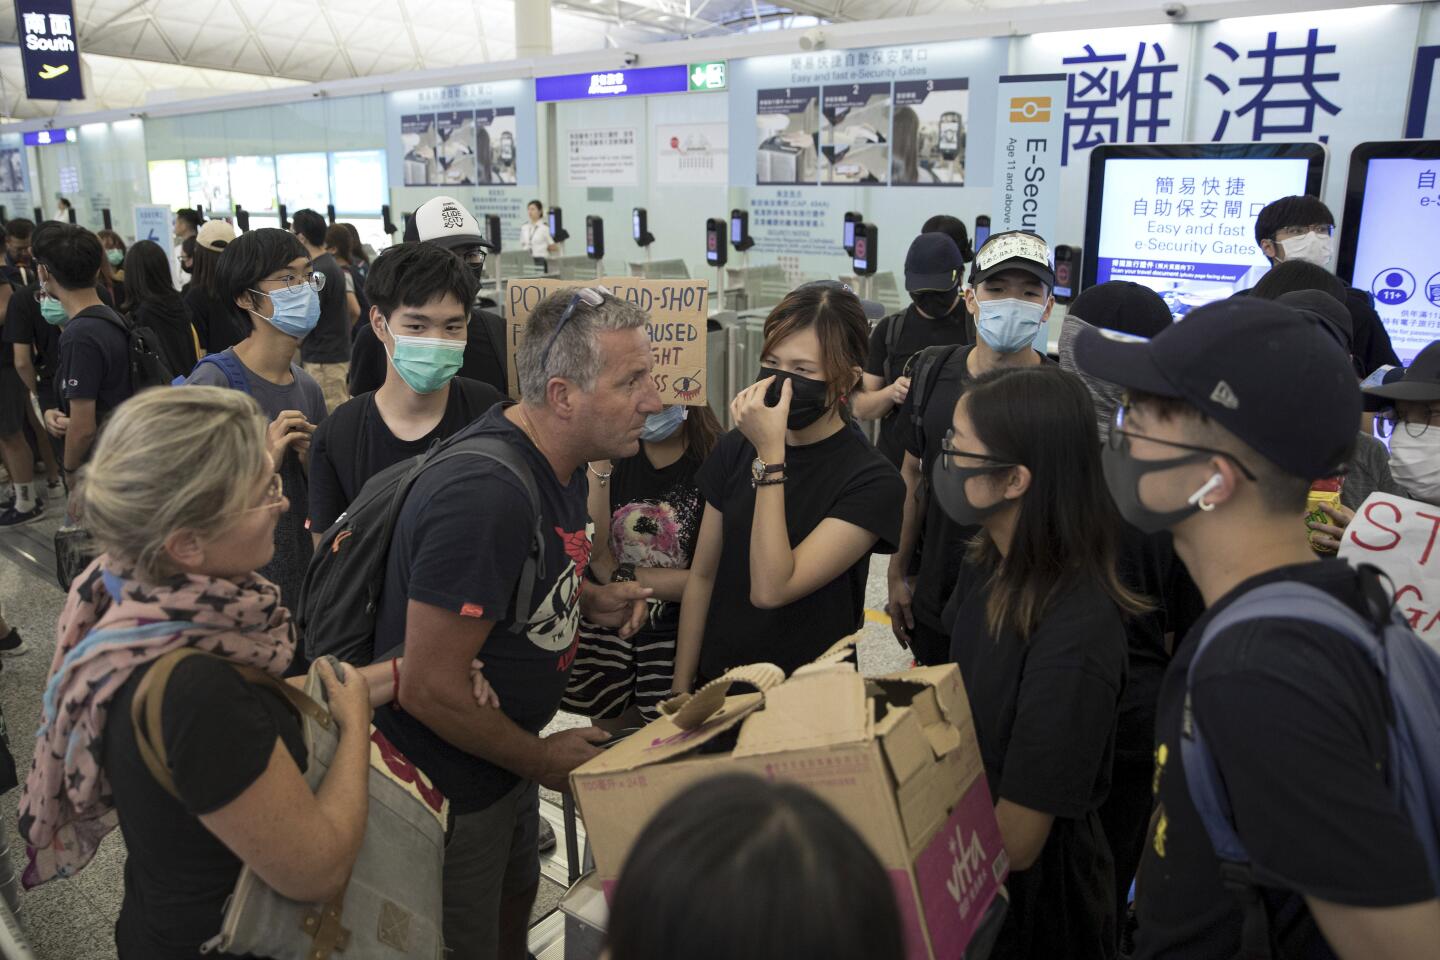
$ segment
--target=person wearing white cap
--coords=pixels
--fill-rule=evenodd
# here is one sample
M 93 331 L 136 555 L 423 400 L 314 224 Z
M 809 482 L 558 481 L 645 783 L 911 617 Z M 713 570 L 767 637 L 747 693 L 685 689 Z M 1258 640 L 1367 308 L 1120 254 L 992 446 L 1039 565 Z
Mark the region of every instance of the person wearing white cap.
M 463 261 L 478 281 L 493 246 L 482 234 L 480 224 L 465 206 L 451 197 L 440 196 L 431 199 L 417 209 L 405 234 L 405 240 L 437 245 L 452 252 Z M 486 383 L 504 394 L 509 388 L 504 323 L 500 316 L 472 304 L 463 363 L 457 376 Z M 357 332 L 351 350 L 349 390 L 351 397 L 379 389 L 386 380 L 389 366 L 383 346 L 370 324 L 363 324 Z
M 196 235 L 189 283 L 182 294 L 204 354 L 219 353 L 245 339 L 249 333 L 249 327 L 238 322 L 230 305 L 218 297 L 214 283 L 216 268 L 221 253 L 237 236 L 234 226 L 223 220 L 211 220 L 204 223 Z

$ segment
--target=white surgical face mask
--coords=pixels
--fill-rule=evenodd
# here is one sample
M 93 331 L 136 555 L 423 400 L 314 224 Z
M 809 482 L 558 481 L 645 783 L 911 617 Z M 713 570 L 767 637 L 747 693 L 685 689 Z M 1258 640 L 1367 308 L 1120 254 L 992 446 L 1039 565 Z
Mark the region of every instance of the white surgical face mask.
M 1277 242 L 1286 261 L 1293 260 L 1305 261 L 1329 269 L 1333 253 L 1333 237 L 1323 236 L 1310 231 L 1301 236 Z
M 1390 440 L 1390 465 L 1394 478 L 1417 499 L 1433 504 L 1440 504 L 1440 427 L 1432 426 L 1418 437 L 1411 436 L 1404 424 L 1398 424 Z

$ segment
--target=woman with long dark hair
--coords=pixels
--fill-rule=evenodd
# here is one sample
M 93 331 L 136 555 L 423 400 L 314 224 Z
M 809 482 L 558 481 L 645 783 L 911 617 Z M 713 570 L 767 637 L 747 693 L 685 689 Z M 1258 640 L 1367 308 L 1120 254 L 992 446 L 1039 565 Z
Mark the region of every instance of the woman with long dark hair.
M 193 327 L 190 312 L 183 298 L 174 288 L 170 260 L 164 249 L 152 241 L 141 240 L 131 246 L 124 261 L 126 299 L 120 309 L 136 327 L 149 327 L 158 337 L 156 348 L 174 376 L 185 376 L 189 374 L 201 355 L 199 340 Z
M 848 395 L 857 387 L 868 348 L 869 325 L 857 296 L 838 281 L 823 281 L 796 288 L 775 307 L 765 322 L 760 377 L 731 402 L 736 428 L 722 437 L 696 477 L 707 504 L 681 606 L 673 690 L 687 691 L 739 664 L 770 661 L 790 673 L 861 627 L 869 554 L 892 552 L 899 536 L 905 486 L 897 471 L 854 425 L 848 414 Z
M 193 323 L 204 354 L 218 353 L 244 340 L 250 333 L 249 322 L 237 317 L 233 306 L 220 295 L 215 282 L 217 267 L 222 251 L 237 236 L 226 221 L 208 221 L 207 224 L 217 224 L 203 237 L 195 238 L 193 250 L 189 284 L 184 292 L 184 299 L 191 312 Z
M 608 461 L 590 463 L 589 509 L 596 528 L 588 574 L 599 583 L 632 581 L 654 590 L 646 623 L 638 633 L 622 639 L 617 631 L 582 621 L 579 644 L 563 707 L 589 717 L 602 728 L 621 730 L 654 720 L 671 689 L 680 609 L 705 505 L 695 476 L 718 441 L 722 428 L 709 406 L 671 405 L 647 418 L 638 454 L 613 463 Z
M 1050 367 L 999 370 L 974 381 L 955 408 L 951 431 L 931 473 L 931 494 L 956 524 L 979 525 L 950 603 L 953 613 L 951 656 L 962 670 L 985 768 L 1011 867 L 1009 912 L 993 956 L 1021 958 L 1111 958 L 1117 949 L 1113 859 L 1097 812 L 1109 789 L 1116 723 L 1128 663 L 1124 617 L 1148 611 L 1151 605 L 1122 584 L 1116 569 L 1118 517 L 1104 483 L 1091 397 L 1079 377 Z

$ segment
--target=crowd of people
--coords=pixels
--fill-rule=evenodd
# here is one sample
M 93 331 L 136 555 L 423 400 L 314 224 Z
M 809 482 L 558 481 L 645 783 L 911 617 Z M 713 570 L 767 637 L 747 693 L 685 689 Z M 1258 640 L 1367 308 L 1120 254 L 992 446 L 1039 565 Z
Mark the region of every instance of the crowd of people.
M 116 943 L 121 958 L 193 958 L 215 934 L 242 865 L 287 898 L 324 903 L 342 891 L 364 841 L 370 725 L 450 804 L 443 861 L 443 930 L 450 957 L 523 959 L 540 877 L 539 788 L 566 790 L 571 771 L 658 715 L 661 703 L 756 661 L 794 671 L 861 628 L 872 556 L 887 556 L 886 609 L 894 637 L 919 665 L 958 664 L 1009 866 L 1006 914 L 990 956 L 1009 958 L 1435 957 L 1440 954 L 1436 829 L 1396 792 L 1408 762 L 1391 730 L 1409 707 L 1357 640 L 1321 617 L 1246 601 L 1276 584 L 1306 589 L 1379 634 L 1394 602 L 1374 572 L 1332 557 L 1356 508 L 1374 490 L 1440 504 L 1440 342 L 1402 369 L 1369 300 L 1327 270 L 1333 217 L 1316 198 L 1282 198 L 1259 214 L 1256 243 L 1275 266 L 1254 289 L 1173 319 L 1152 289 L 1118 281 L 1087 288 L 1068 306 L 1054 359 L 1041 338 L 1055 307 L 1052 255 L 1043 237 L 1008 231 L 973 249 L 961 221 L 940 215 L 923 224 L 905 258 L 906 309 L 886 318 L 836 280 L 797 286 L 768 313 L 755 381 L 729 398 L 730 431 L 707 406 L 664 405 L 654 383 L 646 313 L 597 286 L 552 293 L 525 320 L 509 384 L 502 319 L 476 305 L 488 245 L 469 210 L 442 196 L 417 210 L 407 240 L 370 259 L 350 229 L 298 210 L 292 228 L 245 232 L 181 211 L 176 241 L 193 242 L 186 290 L 168 273 L 180 252 L 56 222 L 6 225 L 0 446 L 13 488 L 0 525 L 25 524 L 64 499 L 100 554 L 71 584 L 19 813 L 29 885 L 76 874 L 117 824 L 129 851 Z M 611 899 L 610 957 L 903 957 L 909 952 L 890 878 L 844 817 L 802 788 L 736 775 L 701 784 L 667 805 L 640 833 Z M 378 568 L 365 663 L 334 664 L 320 634 L 297 635 L 309 576 L 341 555 L 347 518 L 397 482 L 409 470 Z M 306 747 L 286 697 L 248 679 L 247 668 L 282 678 L 318 671 L 341 739 L 320 790 L 305 785 Z M 158 728 L 174 784 L 158 784 L 131 714 L 152 670 L 193 646 L 164 684 Z M 174 389 L 141 384 L 136 349 L 151 351 L 175 377 Z M 1339 500 L 1306 519 L 1313 485 L 1339 486 Z M 537 259 L 550 245 L 535 203 L 528 238 Z M 545 734 L 562 708 L 593 724 Z M 17 633 L 0 622 L 0 654 L 23 650 Z

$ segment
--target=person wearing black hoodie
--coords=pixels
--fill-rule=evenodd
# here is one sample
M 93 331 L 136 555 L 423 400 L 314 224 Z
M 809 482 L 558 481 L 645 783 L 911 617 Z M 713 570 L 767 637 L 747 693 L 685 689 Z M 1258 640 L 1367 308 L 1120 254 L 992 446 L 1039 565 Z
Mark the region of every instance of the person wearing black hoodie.
M 181 295 L 174 289 L 169 258 L 163 248 L 150 240 L 135 242 L 128 250 L 124 261 L 126 298 L 121 308 L 134 326 L 151 328 L 157 338 L 157 351 L 173 375 L 184 376 L 189 374 L 201 355 L 199 341 L 193 326 L 190 311 Z

